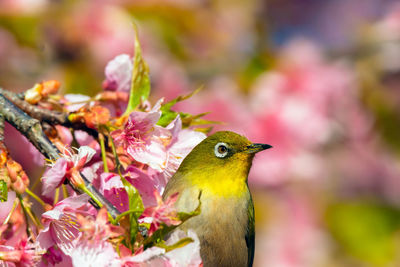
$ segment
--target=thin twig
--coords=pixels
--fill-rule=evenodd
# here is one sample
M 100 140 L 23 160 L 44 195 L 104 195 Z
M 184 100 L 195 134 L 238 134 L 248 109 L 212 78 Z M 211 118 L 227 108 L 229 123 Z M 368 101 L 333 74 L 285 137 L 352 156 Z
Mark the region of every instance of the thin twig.
M 7 98 L 0 94 L 0 111 L 4 118 L 8 122 L 20 132 L 26 136 L 31 142 L 45 157 L 55 161 L 59 157 L 59 153 L 57 149 L 50 141 L 47 137 L 42 130 L 40 123 L 37 119 L 33 119 L 7 99 Z
M 50 110 L 41 108 L 37 106 L 30 104 L 23 99 L 23 95 L 8 91 L 0 88 L 0 93 L 7 98 L 11 102 L 31 117 L 38 120 L 42 123 L 45 122 L 51 125 L 61 125 L 78 130 L 82 130 L 94 137 L 97 138 L 98 134 L 97 131 L 88 127 L 82 122 L 76 122 L 72 123 L 68 118 L 69 114 L 64 112 Z
M 0 143 L 3 144 L 4 144 L 4 134 L 5 120 L 4 116 L 0 113 Z
M 18 97 L 18 95 L 12 92 L 0 88 L 0 93 L 10 100 L 11 102 L 32 117 L 40 121 L 47 122 L 50 124 L 64 124 L 68 122 L 68 114 L 61 112 L 53 111 L 40 108 L 36 106 L 32 105 Z

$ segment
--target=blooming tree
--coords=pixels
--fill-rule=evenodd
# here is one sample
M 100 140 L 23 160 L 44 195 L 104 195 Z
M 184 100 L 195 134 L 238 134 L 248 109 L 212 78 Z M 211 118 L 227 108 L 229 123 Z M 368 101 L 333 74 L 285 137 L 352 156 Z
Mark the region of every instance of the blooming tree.
M 161 196 L 166 184 L 190 150 L 204 139 L 206 131 L 193 126 L 209 123 L 200 116 L 175 112 L 170 107 L 192 95 L 182 96 L 167 103 L 162 98 L 153 105 L 148 101 L 150 90 L 149 69 L 141 54 L 140 44 L 136 35 L 134 57 L 125 54 L 115 57 L 105 68 L 104 90 L 93 97 L 74 94 L 58 95 L 59 81 L 45 81 L 35 85 L 24 93 L 17 94 L 1 89 L 0 100 L 0 151 L 1 155 L 0 164 L 0 263 L 8 266 L 201 266 L 198 238 L 194 232 L 171 232 L 181 223 L 200 212 L 200 206 L 190 213 L 179 213 L 173 207 L 178 195 L 174 195 L 164 201 Z M 41 193 L 34 193 L 34 186 L 18 162 L 14 161 L 4 143 L 4 126 L 5 120 L 12 125 L 37 148 L 25 151 L 38 162 L 46 163 L 47 169 L 40 179 Z M 42 208 L 35 207 L 38 202 Z

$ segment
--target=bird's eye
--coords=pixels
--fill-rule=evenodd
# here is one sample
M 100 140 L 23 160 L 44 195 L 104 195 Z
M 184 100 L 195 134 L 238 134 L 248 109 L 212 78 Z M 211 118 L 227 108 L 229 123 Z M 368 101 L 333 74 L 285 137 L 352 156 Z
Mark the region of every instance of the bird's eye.
M 229 151 L 227 144 L 223 143 L 220 143 L 216 144 L 214 151 L 215 155 L 220 158 L 223 158 L 227 156 Z

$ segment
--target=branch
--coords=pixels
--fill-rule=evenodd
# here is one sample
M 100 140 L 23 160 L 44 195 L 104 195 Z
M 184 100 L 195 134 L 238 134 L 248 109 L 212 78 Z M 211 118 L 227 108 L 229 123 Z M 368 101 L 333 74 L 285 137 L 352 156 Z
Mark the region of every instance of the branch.
M 3 118 L 20 132 L 25 135 L 32 144 L 47 158 L 53 160 L 57 160 L 60 156 L 60 152 L 46 136 L 43 131 L 39 120 L 32 118 L 15 105 L 0 92 L 0 112 Z M 86 177 L 81 172 L 81 175 L 88 190 L 105 206 L 112 217 L 117 217 L 120 213 L 102 194 L 97 191 Z M 80 193 L 78 189 L 74 187 L 70 184 L 74 190 Z M 96 208 L 100 208 L 92 201 L 91 202 Z
M 36 118 L 40 121 L 48 122 L 50 124 L 65 124 L 68 120 L 68 114 L 61 112 L 46 110 L 30 104 L 24 100 L 20 98 L 18 94 L 0 88 L 0 93 L 11 101 L 12 103 L 32 117 Z
M 46 122 L 52 125 L 60 125 L 78 130 L 82 130 L 86 132 L 95 138 L 99 137 L 98 136 L 98 132 L 92 128 L 88 128 L 84 123 L 76 122 L 72 123 L 68 117 L 69 114 L 64 112 L 48 110 L 49 109 L 43 109 L 37 106 L 32 105 L 24 100 L 24 93 L 19 94 L 5 90 L 0 87 L 0 94 L 2 94 L 20 109 L 29 115 L 29 116 L 38 120 L 41 122 Z

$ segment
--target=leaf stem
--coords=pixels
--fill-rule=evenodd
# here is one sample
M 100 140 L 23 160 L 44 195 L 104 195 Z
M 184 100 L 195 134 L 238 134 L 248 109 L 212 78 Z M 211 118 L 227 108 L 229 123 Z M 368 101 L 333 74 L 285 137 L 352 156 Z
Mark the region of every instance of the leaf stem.
M 44 209 L 46 205 L 46 204 L 41 198 L 34 193 L 28 188 L 26 188 L 25 191 L 27 194 L 33 198 L 43 206 Z
M 28 238 L 31 234 L 29 227 L 28 214 L 28 213 L 26 208 L 24 204 L 23 205 L 23 200 L 21 195 L 17 193 L 16 192 L 17 198 L 18 198 L 21 205 L 22 210 L 23 210 L 25 222 L 26 222 L 26 231 Z
M 79 187 L 80 190 L 88 195 L 100 208 L 104 206 L 103 205 L 91 191 L 87 189 L 87 187 L 83 185 L 84 186 Z
M 132 213 L 134 213 L 138 211 L 133 209 L 131 210 L 129 210 L 122 213 L 117 216 L 113 221 L 114 224 L 117 224 L 123 217 Z
M 69 192 L 68 194 L 67 187 L 63 184 L 61 185 L 63 193 L 63 197 L 65 198 L 69 197 Z
M 109 171 L 107 162 L 106 153 L 105 144 L 104 135 L 101 133 L 99 133 L 99 138 L 101 150 L 101 154 L 103 162 L 104 168 L 104 172 L 108 173 Z
M 3 225 L 7 224 L 9 220 L 11 217 L 11 216 L 18 204 L 18 200 L 16 199 L 15 199 L 11 210 L 2 224 Z
M 57 189 L 56 187 L 55 194 L 53 204 L 53 206 L 56 205 L 57 201 L 58 203 L 60 191 L 59 186 Z

